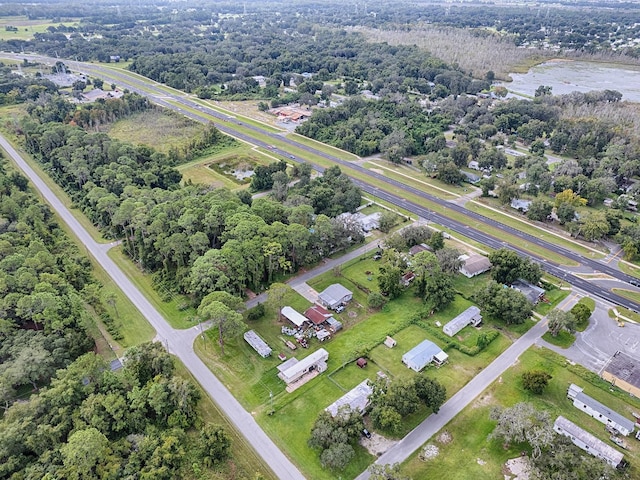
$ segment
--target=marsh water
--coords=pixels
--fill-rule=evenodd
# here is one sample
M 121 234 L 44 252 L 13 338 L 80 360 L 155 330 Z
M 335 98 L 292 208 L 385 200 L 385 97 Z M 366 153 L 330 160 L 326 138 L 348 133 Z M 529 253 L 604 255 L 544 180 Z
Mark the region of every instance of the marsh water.
M 621 65 L 578 61 L 551 61 L 532 67 L 527 74 L 510 74 L 514 81 L 504 84 L 510 91 L 533 96 L 536 89 L 541 85 L 552 86 L 552 93 L 556 95 L 570 93 L 574 91 L 586 92 L 596 90 L 616 90 L 623 94 L 622 100 L 640 102 L 640 66 Z

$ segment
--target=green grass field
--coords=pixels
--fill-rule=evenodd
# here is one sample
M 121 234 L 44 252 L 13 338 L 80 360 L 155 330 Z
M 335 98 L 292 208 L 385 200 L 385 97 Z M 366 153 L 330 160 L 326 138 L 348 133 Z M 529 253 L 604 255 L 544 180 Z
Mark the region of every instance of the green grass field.
M 549 343 L 564 349 L 569 348 L 575 341 L 575 336 L 567 331 L 563 330 L 554 337 L 550 332 L 545 333 L 542 338 Z
M 495 422 L 489 419 L 489 412 L 492 406 L 508 407 L 523 401 L 532 402 L 537 408 L 549 411 L 552 420 L 561 414 L 606 442 L 613 446 L 602 424 L 575 408 L 565 396 L 569 383 L 574 383 L 585 389 L 585 393 L 631 419 L 631 412 L 640 409 L 640 401 L 631 399 L 627 394 L 611 394 L 608 384 L 581 367 L 569 365 L 563 357 L 543 348 L 533 347 L 520 357 L 519 361 L 490 386 L 461 413 L 444 428 L 453 440 L 448 444 L 437 440 L 437 435 L 428 442 L 439 446 L 439 456 L 424 463 L 415 453 L 402 467 L 403 472 L 415 479 L 444 478 L 451 480 L 466 480 L 470 478 L 487 479 L 501 478 L 502 466 L 507 459 L 518 457 L 523 450 L 527 450 L 526 445 L 513 445 L 506 450 L 500 441 L 491 441 L 487 438 L 495 426 Z M 523 372 L 532 369 L 541 369 L 550 373 L 553 377 L 546 391 L 541 395 L 534 395 L 524 390 L 520 378 Z M 630 478 L 639 478 L 640 443 L 629 439 L 630 449 L 623 451 L 631 463 Z
M 0 40 L 6 41 L 15 39 L 24 40 L 28 40 L 33 39 L 35 33 L 46 33 L 48 27 L 57 27 L 61 25 L 69 27 L 79 27 L 79 19 L 71 19 L 63 22 L 53 23 L 47 20 L 31 20 L 24 16 L 7 16 L 0 18 Z M 15 27 L 16 31 L 7 30 L 7 27 Z

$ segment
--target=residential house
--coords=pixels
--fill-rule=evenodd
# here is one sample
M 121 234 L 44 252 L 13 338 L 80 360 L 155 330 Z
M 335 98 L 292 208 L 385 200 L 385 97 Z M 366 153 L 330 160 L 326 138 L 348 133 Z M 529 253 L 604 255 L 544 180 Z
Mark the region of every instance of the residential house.
M 556 433 L 569 437 L 574 444 L 583 450 L 596 457 L 604 460 L 614 468 L 621 468 L 624 464 L 624 455 L 611 446 L 605 443 L 562 416 L 560 416 L 555 420 L 553 428 Z
M 299 361 L 295 358 L 291 358 L 277 367 L 280 373 L 277 375 L 288 385 L 300 379 L 305 375 L 316 371 L 320 373 L 326 371 L 328 358 L 329 354 L 325 349 L 321 348 Z
M 307 323 L 307 318 L 298 312 L 290 306 L 286 306 L 281 309 L 281 314 L 291 322 L 298 327 L 301 327 L 306 321 Z
M 480 182 L 481 178 L 480 176 L 473 173 L 464 171 L 465 170 L 460 170 L 460 172 L 464 175 L 465 179 L 464 180 L 469 183 L 474 184 L 476 184 Z
M 347 226 L 355 223 L 361 228 L 364 233 L 366 233 L 379 228 L 381 215 L 381 212 L 374 212 L 368 215 L 364 215 L 361 213 L 350 213 L 346 212 L 336 217 Z
M 409 368 L 417 372 L 419 372 L 430 363 L 433 362 L 440 366 L 448 360 L 448 355 L 439 347 L 434 343 L 428 340 L 425 340 L 402 356 L 402 362 Z
M 327 411 L 334 417 L 338 414 L 341 407 L 348 405 L 351 412 L 352 411 L 357 411 L 363 415 L 369 403 L 369 397 L 373 394 L 373 389 L 369 384 L 369 380 L 365 378 L 365 380 L 327 407 L 324 409 Z
M 268 344 L 253 330 L 248 330 L 250 331 L 245 332 L 243 336 L 245 340 L 261 357 L 265 358 L 271 355 L 272 351 Z
M 469 255 L 461 255 L 459 258 L 464 262 L 460 268 L 460 272 L 468 278 L 471 278 L 478 275 L 490 270 L 492 265 L 490 261 L 486 256 L 475 253 Z
M 468 168 L 479 171 L 480 169 L 479 162 L 477 161 L 470 161 L 468 165 Z
M 574 384 L 570 384 L 567 394 L 568 398 L 573 401 L 573 405 L 607 426 L 613 428 L 622 435 L 627 436 L 634 431 L 634 422 L 628 419 L 587 395 L 583 393 L 583 389 Z
M 452 337 L 468 325 L 477 326 L 481 323 L 482 317 L 480 313 L 480 309 L 476 306 L 471 306 L 443 326 L 444 333 L 451 337 Z
M 432 251 L 431 247 L 423 243 L 423 244 L 416 245 L 412 246 L 409 250 L 409 254 L 412 256 L 424 251 Z
M 333 310 L 339 306 L 349 302 L 353 296 L 352 292 L 342 285 L 337 283 L 331 285 L 328 287 L 318 295 L 318 302 L 323 306 Z
M 511 284 L 511 288 L 512 288 L 524 294 L 528 301 L 535 305 L 544 297 L 545 291 L 543 288 L 534 285 L 527 281 L 523 279 L 518 279 Z
M 629 355 L 619 351 L 614 354 L 601 371 L 602 378 L 625 391 L 636 397 L 640 397 L 640 360 Z
M 515 198 L 511 200 L 510 206 L 515 209 L 523 213 L 526 213 L 529 209 L 532 202 L 531 200 L 515 199 Z

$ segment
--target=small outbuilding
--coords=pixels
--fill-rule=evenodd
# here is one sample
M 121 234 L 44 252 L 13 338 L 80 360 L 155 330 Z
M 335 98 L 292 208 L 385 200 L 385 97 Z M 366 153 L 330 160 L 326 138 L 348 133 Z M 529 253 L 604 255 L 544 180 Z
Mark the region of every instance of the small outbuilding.
M 362 357 L 356 361 L 356 365 L 360 368 L 364 368 L 366 367 L 368 363 L 366 359 Z
M 392 348 L 396 346 L 397 344 L 396 340 L 389 336 L 387 336 L 384 342 L 384 345 L 389 348 Z
M 328 287 L 318 295 L 318 302 L 325 307 L 333 310 L 339 306 L 349 302 L 353 298 L 353 293 L 341 284 L 337 283 L 331 285 Z
M 245 340 L 261 357 L 265 358 L 271 355 L 272 351 L 268 344 L 253 330 L 248 330 L 250 331 L 245 332 L 243 336 Z
M 448 359 L 448 355 L 439 347 L 434 343 L 428 340 L 425 340 L 402 356 L 402 362 L 409 368 L 419 373 L 423 369 L 430 363 L 434 362 L 439 365 L 445 363 Z
M 443 326 L 444 333 L 451 337 L 452 337 L 468 325 L 477 326 L 481 323 L 482 317 L 480 313 L 480 309 L 476 306 L 471 306 Z

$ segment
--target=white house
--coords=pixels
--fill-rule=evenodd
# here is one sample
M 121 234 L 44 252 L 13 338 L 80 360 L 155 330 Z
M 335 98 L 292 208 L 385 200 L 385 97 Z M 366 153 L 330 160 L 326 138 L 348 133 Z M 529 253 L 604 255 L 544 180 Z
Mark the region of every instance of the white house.
M 482 317 L 480 313 L 480 309 L 476 306 L 471 306 L 443 326 L 443 330 L 448 336 L 452 337 L 468 325 L 476 326 L 480 324 L 482 320 Z
M 363 414 L 369 403 L 369 398 L 373 392 L 373 388 L 369 384 L 369 380 L 365 378 L 365 380 L 337 400 L 326 408 L 324 410 L 329 411 L 334 418 L 338 413 L 341 406 L 348 405 L 352 411 L 357 411 Z
M 570 384 L 567 394 L 569 399 L 573 400 L 573 405 L 577 408 L 583 411 L 602 423 L 616 430 L 622 435 L 627 436 L 634 431 L 635 426 L 633 422 L 587 395 L 583 393 L 583 389 L 574 384 Z
M 490 261 L 486 256 L 475 253 L 469 255 L 462 255 L 458 258 L 463 261 L 463 263 L 459 270 L 464 275 L 468 278 L 471 278 L 475 276 L 490 270 L 492 265 Z
M 523 213 L 526 213 L 529 209 L 532 202 L 531 200 L 515 199 L 515 198 L 511 200 L 510 206 L 515 209 L 518 210 Z
M 439 347 L 434 343 L 428 340 L 425 340 L 402 356 L 402 362 L 409 368 L 417 372 L 419 372 L 430 363 L 434 362 L 439 365 L 445 363 L 448 359 L 448 355 Z
M 340 284 L 336 283 L 331 285 L 328 287 L 318 295 L 318 302 L 322 305 L 330 309 L 334 309 L 341 305 L 349 302 L 353 296 L 352 292 Z
M 321 348 L 299 361 L 293 357 L 277 367 L 280 372 L 278 375 L 288 385 L 300 379 L 305 375 L 314 371 L 321 373 L 327 370 L 328 353 L 325 349 Z
M 553 428 L 556 433 L 569 437 L 574 444 L 583 450 L 598 458 L 603 459 L 613 467 L 617 468 L 623 465 L 624 459 L 623 454 L 615 449 L 579 427 L 561 415 L 555 420 Z

